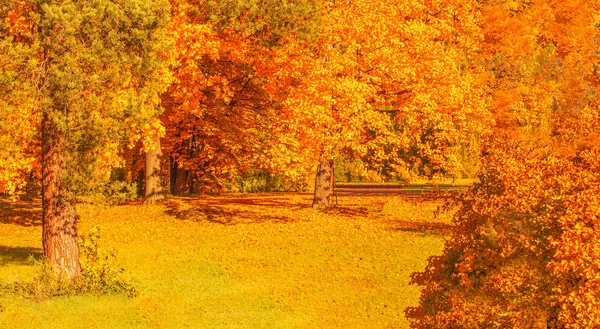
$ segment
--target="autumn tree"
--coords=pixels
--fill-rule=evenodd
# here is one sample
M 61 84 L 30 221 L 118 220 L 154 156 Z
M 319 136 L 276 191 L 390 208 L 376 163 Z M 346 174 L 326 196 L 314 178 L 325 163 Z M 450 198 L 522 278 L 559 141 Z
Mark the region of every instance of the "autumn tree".
M 0 41 L 0 165 L 0 191 L 13 195 L 21 190 L 26 183 L 26 175 L 37 165 L 36 160 L 37 143 L 39 127 L 38 101 L 30 96 L 36 93 L 36 86 L 28 82 L 29 75 L 22 73 L 31 70 L 35 67 L 35 52 L 24 44 L 14 43 L 11 38 L 3 37 Z M 12 10 L 0 17 L 4 23 L 19 19 L 18 15 Z M 4 24 L 2 33 L 9 33 L 8 24 Z M 14 22 L 13 34 L 18 25 Z M 0 2 L 0 6 L 5 9 L 5 5 Z
M 486 119 L 486 99 L 471 57 L 478 50 L 479 30 L 475 23 L 476 9 L 474 1 L 458 3 L 441 3 L 429 1 L 357 1 L 345 2 L 323 1 L 321 9 L 322 25 L 316 42 L 292 44 L 282 49 L 278 61 L 282 68 L 276 75 L 279 84 L 289 86 L 285 101 L 289 125 L 299 140 L 310 141 L 303 158 L 318 163 L 313 206 L 317 208 L 329 208 L 332 189 L 333 158 L 341 154 L 349 158 L 363 159 L 362 175 L 372 176 L 385 161 L 400 176 L 411 176 L 418 167 L 429 177 L 444 171 L 455 172 L 460 165 L 452 156 L 454 148 L 471 133 L 484 130 Z
M 41 161 L 43 181 L 43 240 L 44 254 L 63 276 L 73 281 L 80 275 L 74 190 L 94 178 L 110 175 L 110 169 L 120 164 L 119 148 L 123 140 L 133 139 L 148 120 L 158 115 L 158 96 L 164 89 L 169 76 L 164 63 L 167 57 L 164 29 L 169 16 L 169 3 L 164 1 L 65 1 L 34 1 L 2 3 L 2 10 L 6 12 L 2 30 L 7 32 L 1 39 L 2 82 L 7 88 L 3 90 L 2 129 L 8 129 L 10 138 L 16 139 L 14 129 L 25 128 L 32 129 L 24 137 L 40 137 L 42 150 Z M 15 160 L 31 163 L 31 159 L 20 157 L 18 148 L 6 158 L 2 157 L 0 166 L 5 172 Z M 15 123 L 27 118 L 25 127 L 17 127 Z M 5 182 L 15 181 L 12 177 L 3 177 Z M 15 114 L 6 116 L 5 107 Z
M 286 3 L 269 0 L 238 2 L 225 1 L 221 2 L 191 0 L 187 1 L 173 1 L 174 14 L 172 22 L 172 31 L 176 44 L 178 57 L 173 69 L 177 81 L 163 96 L 166 111 L 161 117 L 166 129 L 163 152 L 170 168 L 171 193 L 199 192 L 201 188 L 222 187 L 236 175 L 240 175 L 251 169 L 287 173 L 278 159 L 289 153 L 280 140 L 278 130 L 282 129 L 278 114 L 282 106 L 280 102 L 267 87 L 267 81 L 272 78 L 268 59 L 275 48 L 280 48 L 284 36 L 310 34 L 311 13 L 314 6 L 313 1 L 301 1 Z
M 514 1 L 481 1 L 481 24 L 485 39 L 482 62 L 489 73 L 488 81 L 492 97 L 492 110 L 496 119 L 495 133 L 484 149 L 485 154 L 479 183 L 456 199 L 455 229 L 441 256 L 432 257 L 425 271 L 414 275 L 413 282 L 424 286 L 419 306 L 406 310 L 414 328 L 594 328 L 600 325 L 598 278 L 600 274 L 597 228 L 600 217 L 598 146 L 600 112 L 598 107 L 597 42 L 598 11 L 600 3 L 596 1 Z

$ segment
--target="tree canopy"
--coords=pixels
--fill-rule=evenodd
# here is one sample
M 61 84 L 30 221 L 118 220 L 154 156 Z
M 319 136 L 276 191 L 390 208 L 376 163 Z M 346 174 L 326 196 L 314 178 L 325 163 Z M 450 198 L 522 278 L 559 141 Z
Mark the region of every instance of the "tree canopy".
M 170 11 L 167 1 L 99 1 L 45 1 L 15 2 L 3 5 L 8 14 L 2 26 L 8 26 L 8 32 L 1 39 L 2 73 L 3 94 L 2 119 L 8 144 L 3 144 L 3 152 L 9 155 L 0 159 L 0 168 L 5 172 L 3 185 L 11 191 L 22 182 L 22 176 L 15 175 L 37 164 L 41 167 L 43 193 L 44 253 L 68 278 L 78 277 L 79 273 L 75 205 L 75 191 L 88 189 L 94 182 L 105 181 L 110 177 L 110 169 L 120 165 L 119 151 L 128 140 L 135 139 L 147 123 L 159 113 L 158 100 L 169 82 L 169 40 L 164 34 Z

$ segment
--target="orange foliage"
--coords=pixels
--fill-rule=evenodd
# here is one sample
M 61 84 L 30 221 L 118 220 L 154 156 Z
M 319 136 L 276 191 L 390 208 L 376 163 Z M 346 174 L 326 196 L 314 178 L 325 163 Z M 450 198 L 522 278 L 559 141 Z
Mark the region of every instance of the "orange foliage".
M 456 227 L 441 256 L 431 258 L 425 271 L 413 275 L 413 283 L 425 286 L 419 306 L 406 310 L 414 328 L 499 328 L 595 328 L 600 326 L 600 230 L 600 157 L 598 138 L 600 131 L 600 113 L 596 99 L 598 90 L 597 59 L 597 45 L 598 1 L 512 1 L 484 1 L 482 7 L 482 27 L 485 37 L 483 62 L 487 67 L 492 94 L 492 108 L 497 123 L 494 138 L 486 144 L 480 183 L 455 200 L 459 208 L 454 220 Z
M 474 22 L 476 18 L 475 2 L 468 1 L 458 4 L 443 4 L 429 1 L 417 2 L 389 0 L 382 1 L 322 2 L 322 27 L 315 42 L 291 42 L 280 49 L 275 61 L 280 68 L 274 75 L 274 83 L 287 87 L 284 103 L 286 119 L 291 129 L 300 140 L 308 142 L 303 157 L 316 165 L 320 160 L 334 158 L 340 154 L 362 160 L 367 166 L 361 169 L 365 175 L 387 162 L 398 173 L 409 177 L 412 169 L 425 167 L 424 174 L 431 175 L 443 172 L 458 173 L 460 165 L 452 156 L 452 151 L 471 134 L 483 132 L 488 120 L 484 85 L 480 83 L 477 70 L 472 61 L 480 41 L 478 29 Z
M 172 28 L 178 55 L 177 62 L 173 69 L 177 81 L 162 98 L 166 111 L 162 118 L 166 128 L 166 137 L 164 143 L 164 153 L 168 156 L 172 171 L 183 170 L 193 175 L 191 183 L 221 185 L 225 180 L 250 168 L 273 171 L 277 157 L 268 156 L 278 143 L 278 134 L 274 131 L 280 128 L 276 112 L 278 105 L 264 89 L 265 82 L 268 77 L 261 73 L 260 66 L 271 50 L 256 36 L 243 36 L 232 29 L 219 30 L 210 19 L 197 12 L 207 11 L 209 5 L 203 1 L 175 1 Z
M 37 138 L 39 125 L 39 95 L 35 84 L 30 83 L 29 79 L 39 79 L 39 73 L 30 71 L 37 63 L 37 53 L 28 46 L 35 23 L 28 14 L 34 9 L 23 3 L 16 3 L 9 5 L 3 5 L 0 15 L 0 45 L 0 191 L 10 194 L 21 193 L 33 171 L 39 172 L 39 162 L 35 155 L 40 153 L 40 144 Z
M 529 136 L 533 135 L 537 138 L 545 138 L 561 127 L 550 125 L 551 117 L 559 110 L 564 120 L 565 112 L 575 112 L 586 106 L 595 96 L 596 73 L 595 69 L 597 42 L 595 25 L 598 21 L 597 13 L 600 8 L 598 1 L 501 1 L 489 0 L 482 3 L 482 18 L 481 25 L 484 36 L 482 65 L 488 70 L 488 82 L 492 90 L 492 107 L 499 129 L 510 132 L 510 138 Z
M 407 313 L 413 320 L 413 328 L 454 328 L 458 327 L 481 328 L 511 327 L 518 328 L 594 328 L 600 325 L 600 223 L 600 154 L 597 150 L 583 150 L 572 156 L 558 156 L 541 152 L 535 147 L 530 148 L 514 145 L 485 158 L 486 169 L 480 176 L 481 182 L 457 200 L 460 207 L 455 218 L 456 226 L 452 237 L 447 243 L 443 255 L 431 258 L 425 272 L 414 275 L 413 282 L 425 286 L 419 308 L 409 308 Z

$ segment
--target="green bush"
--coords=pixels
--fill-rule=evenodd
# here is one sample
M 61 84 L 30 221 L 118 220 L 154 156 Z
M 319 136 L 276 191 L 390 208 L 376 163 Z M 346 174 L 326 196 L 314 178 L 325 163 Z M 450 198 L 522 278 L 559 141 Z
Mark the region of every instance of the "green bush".
M 235 179 L 235 183 L 234 190 L 237 192 L 246 193 L 269 192 L 275 192 L 283 190 L 283 184 L 280 175 L 273 175 L 266 172 L 254 172 L 252 171 L 245 174 L 244 177 L 239 177 Z
M 82 275 L 80 281 L 80 289 L 82 293 L 106 294 L 109 293 L 124 293 L 130 297 L 135 297 L 137 294 L 135 287 L 120 277 L 124 270 L 116 265 L 116 250 L 113 248 L 106 248 L 102 246 L 102 240 L 99 227 L 94 227 L 89 231 L 87 235 L 81 238 L 80 245 L 80 263 L 82 267 Z
M 135 182 L 130 184 L 124 181 L 115 180 L 94 188 L 87 191 L 79 191 L 78 201 L 80 202 L 92 204 L 99 204 L 116 205 L 124 202 L 134 200 L 138 197 L 138 186 Z
M 138 190 L 137 183 L 133 183 L 129 184 L 124 181 L 113 181 L 105 185 L 104 189 L 102 190 L 102 194 L 106 202 L 110 204 L 116 204 L 121 203 L 127 201 L 135 200 L 138 196 Z

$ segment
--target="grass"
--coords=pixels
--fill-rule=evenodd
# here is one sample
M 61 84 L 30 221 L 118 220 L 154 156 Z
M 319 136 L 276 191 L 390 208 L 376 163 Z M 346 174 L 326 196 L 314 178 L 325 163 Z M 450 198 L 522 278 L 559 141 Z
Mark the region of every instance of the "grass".
M 138 288 L 139 296 L 131 300 L 123 295 L 65 297 L 39 302 L 28 299 L 0 296 L 0 328 L 408 328 L 403 312 L 404 308 L 418 303 L 419 288 L 409 285 L 410 273 L 424 269 L 428 256 L 441 253 L 445 236 L 450 227 L 449 216 L 434 219 L 432 214 L 439 204 L 431 202 L 417 204 L 395 197 L 339 197 L 337 208 L 324 214 L 309 208 L 311 195 L 291 194 L 259 194 L 193 198 L 171 198 L 165 205 L 145 206 L 134 204 L 112 207 L 85 205 L 78 206 L 81 233 L 97 225 L 101 226 L 104 240 L 119 251 L 117 259 Z M 39 258 L 41 252 L 41 230 L 38 204 L 0 204 L 0 284 L 29 278 L 32 268 L 27 261 L 29 253 Z
M 422 191 L 445 190 L 459 190 L 472 185 L 477 182 L 477 179 L 465 178 L 462 178 L 453 180 L 452 179 L 434 180 L 435 181 L 427 180 L 416 180 L 409 182 L 397 181 L 375 182 L 337 182 L 336 186 L 342 187 L 355 186 L 366 186 L 393 187 L 400 187 L 402 191 Z

